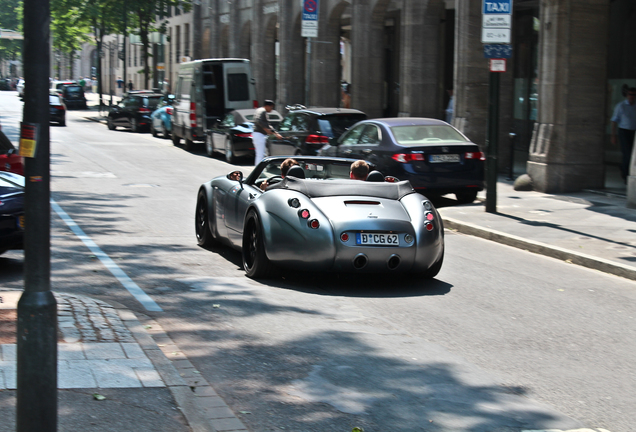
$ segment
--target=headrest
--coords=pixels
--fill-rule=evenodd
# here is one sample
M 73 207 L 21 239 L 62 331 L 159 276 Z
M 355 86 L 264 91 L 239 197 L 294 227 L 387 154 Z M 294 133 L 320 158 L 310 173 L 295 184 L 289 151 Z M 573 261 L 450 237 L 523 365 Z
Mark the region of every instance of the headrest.
M 384 182 L 384 176 L 380 171 L 374 170 L 369 173 L 367 177 L 366 181 L 373 182 Z
M 305 173 L 302 167 L 297 165 L 295 165 L 291 167 L 287 173 L 287 176 L 292 176 L 301 179 L 305 179 Z

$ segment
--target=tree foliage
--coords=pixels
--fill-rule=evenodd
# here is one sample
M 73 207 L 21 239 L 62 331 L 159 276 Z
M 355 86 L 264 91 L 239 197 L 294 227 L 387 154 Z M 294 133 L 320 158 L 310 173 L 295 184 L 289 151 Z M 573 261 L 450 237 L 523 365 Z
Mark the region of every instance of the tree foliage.
M 22 0 L 2 0 L 2 7 L 0 7 L 0 28 L 9 30 L 22 31 Z M 15 60 L 20 57 L 22 50 L 22 40 L 16 40 L 0 39 L 0 59 L 11 60 Z

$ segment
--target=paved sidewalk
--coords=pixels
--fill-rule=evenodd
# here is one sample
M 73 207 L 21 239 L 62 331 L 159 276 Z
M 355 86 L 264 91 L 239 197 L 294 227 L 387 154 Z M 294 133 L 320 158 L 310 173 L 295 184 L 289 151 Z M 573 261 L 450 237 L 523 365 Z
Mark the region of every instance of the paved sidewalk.
M 564 194 L 547 194 L 531 191 L 515 191 L 511 182 L 500 179 L 497 186 L 497 213 L 486 213 L 485 208 L 485 191 L 480 193 L 480 199 L 469 205 L 441 207 L 439 211 L 445 223 L 445 228 L 495 241 L 601 271 L 636 280 L 636 210 L 626 208 L 626 197 L 616 193 L 606 194 L 595 190 Z
M 141 430 L 215 432 L 247 432 L 246 428 L 156 322 L 144 316 L 140 317 L 141 321 L 129 310 L 83 296 L 54 292 L 58 306 L 58 384 L 60 403 L 60 430 L 91 430 L 90 425 L 99 426 L 100 431 L 136 432 Z M 16 348 L 16 343 L 0 344 L 0 418 L 11 419 L 0 426 L 0 432 L 15 430 Z M 0 309 L 11 310 L 16 308 L 21 292 L 0 289 Z M 101 407 L 94 394 L 107 397 Z M 112 417 L 131 418 L 129 422 L 118 421 Z M 171 419 L 156 418 L 161 411 Z M 82 425 L 78 429 L 69 425 Z

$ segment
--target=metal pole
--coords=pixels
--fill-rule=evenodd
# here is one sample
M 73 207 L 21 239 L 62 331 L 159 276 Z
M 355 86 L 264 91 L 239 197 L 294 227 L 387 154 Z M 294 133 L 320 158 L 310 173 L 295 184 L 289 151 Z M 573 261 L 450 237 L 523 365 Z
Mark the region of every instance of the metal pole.
M 514 170 L 515 148 L 516 134 L 510 131 L 509 136 L 510 147 L 509 164 L 509 168 L 507 180 L 514 180 Z
M 308 36 L 307 40 L 306 59 L 306 71 L 305 94 L 305 104 L 308 108 L 310 104 L 309 102 L 311 83 L 311 50 L 312 38 Z
M 497 213 L 496 203 L 497 199 L 497 170 L 498 140 L 499 94 L 499 72 L 490 72 L 489 81 L 489 112 L 488 127 L 487 150 L 486 181 L 487 181 L 486 202 L 486 212 Z
M 17 344 L 17 396 L 16 423 L 18 432 L 55 432 L 57 428 L 57 305 L 50 288 L 50 167 L 49 102 L 50 40 L 49 35 L 50 9 L 49 0 L 24 0 L 24 69 L 25 79 L 28 84 L 25 91 L 23 117 L 23 130 L 30 126 L 35 130 L 36 151 L 33 157 L 25 157 L 25 220 L 24 249 L 24 291 L 18 303 Z

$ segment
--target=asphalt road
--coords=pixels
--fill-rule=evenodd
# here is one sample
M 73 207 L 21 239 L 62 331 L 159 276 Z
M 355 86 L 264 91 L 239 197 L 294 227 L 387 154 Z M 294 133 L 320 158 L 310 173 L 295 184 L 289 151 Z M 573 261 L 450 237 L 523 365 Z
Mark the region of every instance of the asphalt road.
M 51 126 L 52 198 L 84 232 L 162 311 L 149 311 L 118 281 L 55 212 L 52 216 L 52 288 L 122 303 L 136 313 L 153 316 L 247 426 L 256 431 L 346 431 L 358 425 L 367 431 L 505 431 L 599 427 L 615 432 L 633 431 L 636 420 L 635 372 L 632 366 L 636 348 L 636 283 L 472 237 L 446 232 L 446 260 L 438 277 L 430 282 L 286 272 L 282 278 L 261 283 L 245 278 L 238 252 L 221 246 L 210 251 L 197 247 L 194 232 L 194 209 L 198 186 L 207 179 L 239 169 L 249 173 L 250 161 L 239 167 L 173 145 L 170 141 L 120 130 L 110 132 L 105 125 L 85 120 L 86 112 L 70 111 L 66 127 Z M 14 92 L 0 92 L 0 113 L 3 130 L 16 142 L 21 106 Z M 22 286 L 23 253 L 11 251 L 0 258 L 0 287 Z

